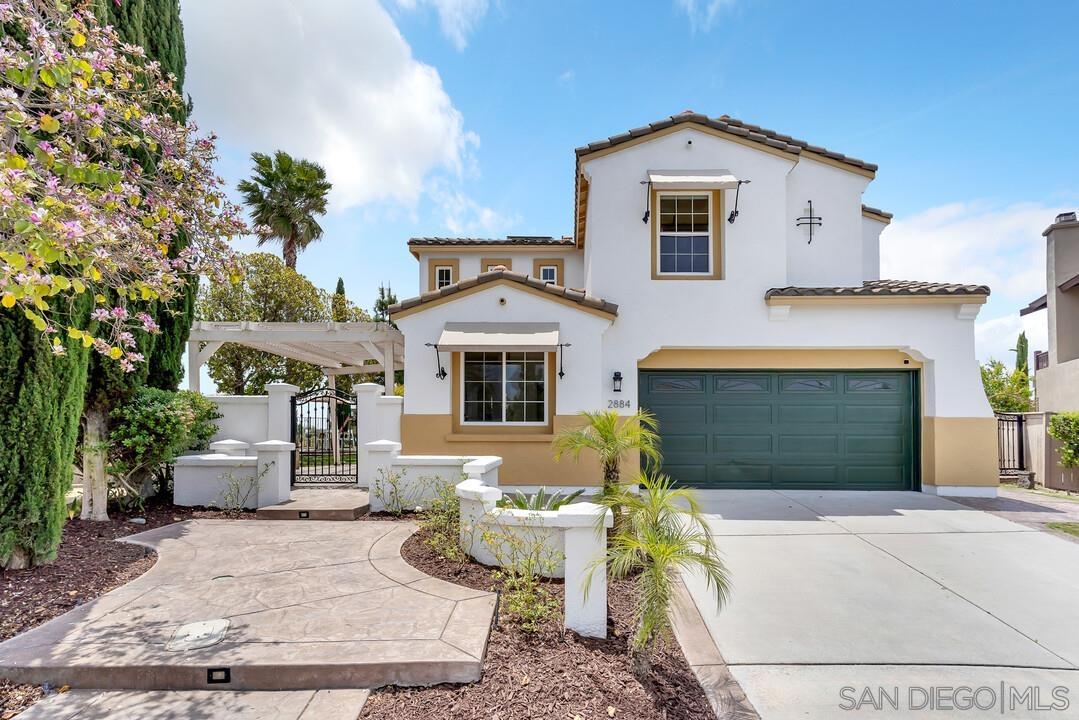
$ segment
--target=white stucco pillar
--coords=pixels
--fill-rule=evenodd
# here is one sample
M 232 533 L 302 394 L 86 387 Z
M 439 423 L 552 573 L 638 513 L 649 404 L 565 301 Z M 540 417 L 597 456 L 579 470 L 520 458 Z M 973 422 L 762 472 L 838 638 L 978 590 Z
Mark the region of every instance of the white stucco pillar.
M 234 439 L 225 439 L 210 443 L 209 447 L 212 452 L 234 457 L 242 457 L 247 456 L 250 444 L 246 442 Z
M 291 454 L 295 447 L 293 442 L 269 440 L 254 444 L 256 459 L 256 477 L 259 477 L 258 496 L 258 507 L 275 505 L 290 499 L 291 485 Z
M 379 429 L 377 425 L 377 401 L 384 393 L 384 387 L 375 383 L 363 383 L 352 386 L 356 401 L 355 431 L 356 437 L 358 472 L 358 485 L 370 487 L 372 481 L 374 470 L 370 463 L 367 446 L 372 441 L 389 439 L 384 437 L 378 437 Z
M 607 529 L 613 526 L 613 516 L 611 512 L 594 503 L 574 503 L 558 509 L 558 525 L 564 527 L 565 585 L 565 627 L 585 636 L 602 638 L 606 636 L 607 614 L 607 586 L 605 562 Z M 603 517 L 602 531 L 597 528 L 600 513 Z M 591 579 L 587 576 L 592 570 Z
M 268 406 L 266 439 L 291 442 L 292 413 L 291 398 L 300 391 L 297 386 L 286 383 L 271 383 L 266 385 L 266 390 L 268 397 Z
M 187 371 L 188 389 L 195 392 L 201 392 L 201 364 L 199 361 L 199 347 L 200 343 L 197 341 L 188 341 L 187 346 Z
M 387 510 L 384 500 L 385 495 L 380 483 L 392 470 L 392 464 L 401 451 L 401 444 L 395 441 L 383 440 L 372 441 L 363 446 L 367 454 L 369 474 L 369 500 L 371 512 L 378 512 Z

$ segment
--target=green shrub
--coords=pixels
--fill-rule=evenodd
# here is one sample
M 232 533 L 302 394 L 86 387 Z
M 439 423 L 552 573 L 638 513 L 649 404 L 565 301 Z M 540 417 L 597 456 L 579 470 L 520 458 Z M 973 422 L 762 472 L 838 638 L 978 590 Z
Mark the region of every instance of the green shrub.
M 546 578 L 552 576 L 558 565 L 564 558 L 562 553 L 551 549 L 546 542 L 548 535 L 546 529 L 538 525 L 527 525 L 504 526 L 500 524 L 482 533 L 482 540 L 490 549 L 500 567 L 492 576 L 501 583 L 502 603 L 505 615 L 527 632 L 536 632 L 560 609 L 559 601 L 551 590 Z
M 448 560 L 457 561 L 464 560 L 466 556 L 460 548 L 460 500 L 457 496 L 455 486 L 449 483 L 439 481 L 434 489 L 434 494 L 424 509 L 420 527 L 428 534 L 424 542 L 439 555 Z
M 1079 467 L 1079 412 L 1068 412 L 1054 415 L 1050 420 L 1048 431 L 1049 435 L 1061 443 L 1059 450 L 1061 466 L 1072 468 Z
M 212 421 L 220 417 L 215 404 L 198 393 L 187 391 L 172 392 L 149 387 L 141 387 L 130 400 L 111 413 L 108 455 L 108 470 L 120 496 L 144 497 L 163 466 L 188 450 L 204 449 L 218 428 Z

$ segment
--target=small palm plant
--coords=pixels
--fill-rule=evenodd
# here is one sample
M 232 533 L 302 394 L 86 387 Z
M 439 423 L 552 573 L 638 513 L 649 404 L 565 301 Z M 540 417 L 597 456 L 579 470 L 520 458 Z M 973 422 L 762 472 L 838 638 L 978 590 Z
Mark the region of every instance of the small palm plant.
M 686 488 L 676 488 L 668 476 L 642 474 L 638 479 L 641 492 L 635 493 L 622 489 L 598 499 L 598 503 L 623 514 L 609 542 L 605 561 L 596 562 L 590 573 L 607 565 L 612 577 L 619 579 L 634 577 L 637 590 L 634 634 L 629 642 L 634 674 L 646 684 L 656 643 L 670 630 L 669 616 L 679 571 L 699 572 L 715 595 L 718 608 L 727 600 L 730 586 L 729 575 L 705 523 L 694 492 Z M 591 576 L 586 579 L 586 588 L 590 584 Z
M 644 409 L 630 416 L 622 416 L 613 411 L 582 412 L 578 415 L 586 421 L 582 426 L 561 430 L 554 439 L 552 445 L 557 461 L 565 454 L 572 454 L 575 460 L 579 459 L 581 452 L 588 449 L 598 454 L 603 470 L 603 487 L 605 495 L 610 494 L 620 482 L 622 456 L 627 452 L 638 451 L 649 461 L 658 462 L 660 458 L 656 418 Z

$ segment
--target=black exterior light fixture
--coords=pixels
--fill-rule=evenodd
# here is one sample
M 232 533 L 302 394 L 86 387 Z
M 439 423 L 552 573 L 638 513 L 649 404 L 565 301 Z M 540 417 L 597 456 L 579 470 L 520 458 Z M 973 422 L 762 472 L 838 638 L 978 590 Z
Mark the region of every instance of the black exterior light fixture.
M 733 224 L 739 215 L 738 204 L 740 192 L 740 188 L 742 184 L 749 184 L 751 180 L 738 180 L 736 186 L 736 196 L 734 208 L 729 215 L 728 220 L 727 218 L 729 224 Z
M 436 369 L 435 377 L 440 380 L 444 380 L 448 374 L 444 367 L 441 364 L 440 354 L 439 352 L 438 345 L 433 343 L 425 343 L 425 346 L 434 348 L 436 355 Z
M 622 386 L 623 377 L 621 371 L 615 371 L 613 374 L 613 392 L 621 392 Z
M 650 179 L 646 181 L 641 181 L 641 185 L 647 185 L 646 208 L 642 218 L 642 222 L 648 224 L 650 217 L 650 203 L 652 192 L 652 183 Z

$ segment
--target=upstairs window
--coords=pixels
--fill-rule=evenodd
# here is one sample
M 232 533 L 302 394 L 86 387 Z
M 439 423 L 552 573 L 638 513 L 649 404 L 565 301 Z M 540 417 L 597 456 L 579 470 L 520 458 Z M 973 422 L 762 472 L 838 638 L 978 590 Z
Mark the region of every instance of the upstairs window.
M 454 282 L 452 266 L 436 266 L 435 273 L 436 278 L 435 289 L 437 290 L 452 284 Z
M 541 265 L 539 275 L 541 280 L 546 283 L 551 283 L 558 284 L 557 270 L 557 266 L 553 265 Z
M 658 275 L 715 276 L 714 264 L 716 260 L 713 256 L 712 195 L 692 192 L 672 193 L 658 194 L 659 217 L 658 240 L 656 248 Z

